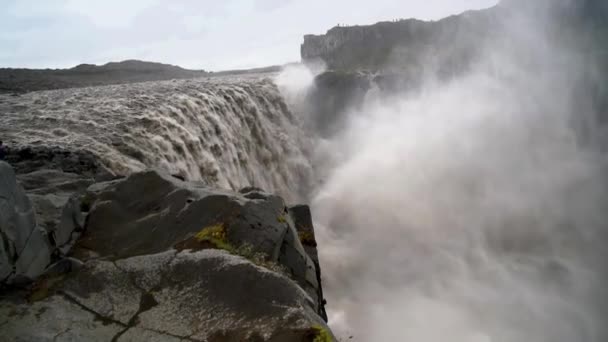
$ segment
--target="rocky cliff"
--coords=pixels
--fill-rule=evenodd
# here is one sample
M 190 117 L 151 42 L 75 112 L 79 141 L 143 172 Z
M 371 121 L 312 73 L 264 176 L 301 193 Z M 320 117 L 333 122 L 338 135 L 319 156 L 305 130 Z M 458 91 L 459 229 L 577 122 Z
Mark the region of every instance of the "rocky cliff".
M 550 15 L 557 18 L 558 27 L 552 27 L 559 39 L 563 39 L 562 33 L 576 27 L 599 32 L 604 43 L 608 24 L 605 19 L 608 12 L 608 6 L 605 1 L 593 0 L 575 1 L 571 0 L 545 1 L 506 0 L 491 8 L 477 11 L 470 11 L 435 21 L 424 21 L 412 19 L 378 23 L 364 26 L 334 27 L 322 35 L 306 35 L 301 46 L 301 58 L 304 63 L 316 63 L 321 59 L 330 70 L 354 71 L 391 72 L 405 73 L 408 78 L 418 79 L 432 73 L 444 77 L 463 72 L 473 62 L 488 44 L 504 36 L 504 26 L 511 26 L 510 20 L 515 15 L 525 14 L 537 21 L 543 21 L 545 16 Z M 509 45 L 511 41 L 501 41 L 502 45 Z
M 503 0 L 498 5 L 484 10 L 470 11 L 435 21 L 424 21 L 412 19 L 378 23 L 366 26 L 334 27 L 322 35 L 306 35 L 301 46 L 302 62 L 316 67 L 319 63 L 325 65 L 328 70 L 315 78 L 315 86 L 308 95 L 313 108 L 310 115 L 315 117 L 315 131 L 324 136 L 331 135 L 341 124 L 343 115 L 362 105 L 369 89 L 376 89 L 383 95 L 413 93 L 426 82 L 455 80 L 483 63 L 494 64 L 489 67 L 499 71 L 514 61 L 500 60 L 505 55 L 514 55 L 521 60 L 530 60 L 529 52 L 525 45 L 526 37 L 533 27 L 542 27 L 548 41 L 557 46 L 568 46 L 570 50 L 577 51 L 575 58 L 583 60 L 582 64 L 594 66 L 593 73 L 573 82 L 578 82 L 577 89 L 589 89 L 595 111 L 604 117 L 608 117 L 608 90 L 604 80 L 608 79 L 607 45 L 608 39 L 608 2 L 597 0 L 541 0 L 537 1 Z M 530 72 L 538 68 L 529 64 Z M 561 63 L 573 63 L 565 58 Z
M 467 12 L 461 15 L 449 17 L 436 22 L 427 22 L 414 19 L 402 20 L 394 22 L 383 22 L 366 26 L 334 27 L 323 35 L 305 35 L 301 50 L 301 58 L 306 63 L 311 63 L 321 59 L 329 69 L 346 70 L 390 71 L 408 71 L 414 73 L 421 71 L 421 65 L 428 66 L 431 60 L 436 59 L 441 72 L 447 73 L 455 68 L 464 66 L 482 44 L 481 40 L 487 39 L 496 10 L 488 10 Z
M 195 182 L 186 182 L 158 171 L 137 172 L 126 178 L 99 182 L 85 174 L 70 173 L 57 169 L 41 169 L 16 175 L 11 166 L 0 161 L 0 326 L 7 341 L 311 341 L 331 341 L 333 337 L 327 326 L 315 237 L 309 210 L 306 206 L 288 207 L 281 198 L 254 188 L 246 188 L 238 192 L 215 190 Z

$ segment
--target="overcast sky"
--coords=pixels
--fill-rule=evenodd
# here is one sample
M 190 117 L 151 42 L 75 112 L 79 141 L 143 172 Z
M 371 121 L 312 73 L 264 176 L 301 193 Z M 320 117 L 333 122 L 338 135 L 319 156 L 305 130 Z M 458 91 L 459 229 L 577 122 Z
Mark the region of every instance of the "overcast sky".
M 471 9 L 485 8 L 496 4 L 498 0 L 110 0 L 0 0 L 0 67 L 64 68 L 83 63 L 99 64 L 127 59 L 138 59 L 175 64 L 190 68 L 213 70 L 256 67 L 298 61 L 302 35 L 310 33 L 321 34 L 337 24 L 368 24 L 383 20 L 413 17 L 428 20 L 434 20 Z

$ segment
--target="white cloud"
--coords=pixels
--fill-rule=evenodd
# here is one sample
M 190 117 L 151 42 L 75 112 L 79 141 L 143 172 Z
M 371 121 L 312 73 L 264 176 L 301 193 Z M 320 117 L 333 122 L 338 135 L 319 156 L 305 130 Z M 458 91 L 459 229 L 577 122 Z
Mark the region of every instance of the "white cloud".
M 94 26 L 101 28 L 128 28 L 140 13 L 159 2 L 159 0 L 142 0 L 116 1 L 96 1 L 68 0 L 65 5 L 64 10 L 68 12 L 86 17 Z

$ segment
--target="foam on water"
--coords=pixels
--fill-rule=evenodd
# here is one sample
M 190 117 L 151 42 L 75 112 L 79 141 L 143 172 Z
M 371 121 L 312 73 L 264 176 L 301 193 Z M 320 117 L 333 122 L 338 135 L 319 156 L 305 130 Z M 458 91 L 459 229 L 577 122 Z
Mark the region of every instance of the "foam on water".
M 277 87 L 266 74 L 242 78 L 229 77 L 191 80 L 181 80 L 38 92 L 17 96 L 0 96 L 1 129 L 2 139 L 10 145 L 34 145 L 55 146 L 71 150 L 87 149 L 100 157 L 104 165 L 117 174 L 125 174 L 151 167 L 158 167 L 191 180 L 202 180 L 209 184 L 235 189 L 251 185 L 282 194 L 290 200 L 300 199 L 310 186 L 310 168 L 307 155 L 308 140 L 298 128 L 298 120 L 289 110 Z

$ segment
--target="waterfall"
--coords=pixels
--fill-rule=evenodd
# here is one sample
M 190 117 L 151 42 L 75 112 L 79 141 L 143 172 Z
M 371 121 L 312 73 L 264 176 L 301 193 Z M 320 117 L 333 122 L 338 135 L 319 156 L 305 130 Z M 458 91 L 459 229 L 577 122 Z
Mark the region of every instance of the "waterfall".
M 487 40 L 478 59 L 449 79 L 431 78 L 412 91 L 387 94 L 373 86 L 357 99 L 360 105 L 348 109 L 324 135 L 309 130 L 335 120 L 312 113 L 309 95 L 315 76 L 303 68 L 288 68 L 280 75 L 207 78 L 37 92 L 16 96 L 0 95 L 1 137 L 10 146 L 54 146 L 61 149 L 90 151 L 113 173 L 121 175 L 151 167 L 214 186 L 235 189 L 251 185 L 282 195 L 290 202 L 311 202 L 331 326 L 341 337 L 355 341 L 494 342 L 607 342 L 608 282 L 605 269 L 608 258 L 608 190 L 606 148 L 596 143 L 606 141 L 591 103 L 593 95 L 582 81 L 595 73 L 594 64 L 574 42 L 555 39 L 554 27 L 541 21 L 547 18 L 519 18 L 513 14 L 509 23 L 500 22 L 505 37 Z M 328 94 L 328 102 L 335 104 L 334 94 Z
M 234 189 L 252 185 L 281 194 L 291 201 L 302 201 L 311 186 L 311 168 L 308 157 L 310 141 L 299 128 L 298 118 L 291 112 L 270 75 L 235 78 L 230 77 L 141 83 L 134 84 L 35 92 L 16 97 L 4 96 L 0 98 L 0 112 L 4 113 L 0 126 L 4 141 L 14 145 L 35 146 L 54 146 L 70 150 L 87 150 L 98 156 L 103 164 L 114 173 L 121 175 L 151 167 L 162 169 L 190 180 L 203 181 L 210 185 Z

